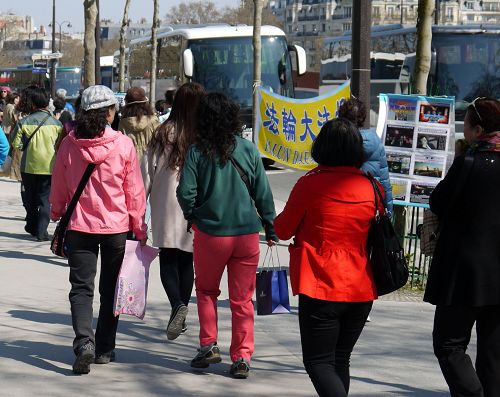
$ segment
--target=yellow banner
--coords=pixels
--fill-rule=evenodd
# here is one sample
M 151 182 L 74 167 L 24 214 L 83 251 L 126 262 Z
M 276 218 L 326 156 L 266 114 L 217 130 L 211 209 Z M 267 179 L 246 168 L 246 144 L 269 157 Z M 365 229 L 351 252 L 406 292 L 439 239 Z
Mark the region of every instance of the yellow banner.
M 317 166 L 310 154 L 312 144 L 324 124 L 328 121 L 337 117 L 337 110 L 344 101 L 350 97 L 350 84 L 346 82 L 336 90 L 314 98 L 301 100 L 284 97 L 260 88 L 258 92 L 259 98 L 258 120 L 255 135 L 255 141 L 260 152 L 265 156 L 285 165 L 298 169 L 309 170 Z

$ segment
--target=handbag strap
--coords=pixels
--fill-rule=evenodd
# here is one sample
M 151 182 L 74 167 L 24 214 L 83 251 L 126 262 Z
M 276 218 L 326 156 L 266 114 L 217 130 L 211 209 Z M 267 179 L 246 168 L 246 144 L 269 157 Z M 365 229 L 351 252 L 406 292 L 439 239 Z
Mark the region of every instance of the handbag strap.
M 41 122 L 37 127 L 33 133 L 29 136 L 23 145 L 23 150 L 26 150 L 31 140 L 40 129 L 45 123 L 51 115 L 50 116 L 50 112 Z
M 251 188 L 248 175 L 245 172 L 242 168 L 234 158 L 233 156 L 230 156 L 229 159 L 234 167 L 237 171 L 240 176 L 241 179 L 245 185 L 248 191 L 251 198 L 253 199 L 253 194 L 252 196 Z
M 84 173 L 74 194 L 67 208 L 65 213 L 61 219 L 59 223 L 68 223 L 71 216 L 82 193 L 93 171 L 97 164 L 89 163 Z
M 375 210 L 375 218 L 377 221 L 380 217 L 379 205 L 384 202 L 382 193 L 374 178 L 369 174 L 365 174 L 365 175 L 369 180 L 372 186 L 374 192 Z M 387 210 L 384 205 L 384 213 L 388 212 L 387 211 Z

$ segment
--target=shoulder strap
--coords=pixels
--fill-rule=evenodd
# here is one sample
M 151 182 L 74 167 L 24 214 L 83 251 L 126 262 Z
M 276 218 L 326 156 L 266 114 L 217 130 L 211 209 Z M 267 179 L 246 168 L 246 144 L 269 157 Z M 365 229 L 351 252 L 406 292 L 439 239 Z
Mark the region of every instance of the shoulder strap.
M 34 136 L 45 123 L 50 116 L 50 112 L 42 121 L 37 127 L 33 133 L 27 139 L 23 146 L 24 150 L 27 148 L 31 140 Z
M 62 224 L 68 222 L 84 189 L 96 165 L 97 164 L 89 163 L 84 173 L 74 194 L 66 210 L 66 212 L 61 219 Z
M 375 218 L 378 218 L 380 215 L 379 207 L 379 203 L 383 203 L 384 202 L 382 193 L 381 192 L 374 178 L 369 174 L 365 174 L 365 175 L 370 181 L 372 185 L 374 191 L 375 211 Z M 385 212 L 387 212 L 386 208 L 384 207 Z
M 251 192 L 251 188 L 248 176 L 242 168 L 237 162 L 232 155 L 229 158 L 232 164 L 239 174 L 249 193 L 252 198 L 253 198 L 253 196 Z

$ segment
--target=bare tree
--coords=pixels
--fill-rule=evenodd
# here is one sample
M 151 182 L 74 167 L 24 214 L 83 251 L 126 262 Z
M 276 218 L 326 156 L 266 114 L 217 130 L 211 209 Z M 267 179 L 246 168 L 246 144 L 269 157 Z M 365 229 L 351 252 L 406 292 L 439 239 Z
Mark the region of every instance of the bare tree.
M 124 93 L 125 89 L 125 52 L 127 37 L 127 31 L 129 18 L 128 17 L 129 10 L 130 4 L 130 0 L 126 0 L 125 3 L 119 39 L 119 49 L 120 53 L 119 58 L 119 91 Z
M 155 100 L 156 90 L 156 80 L 157 48 L 157 33 L 159 22 L 159 16 L 158 18 L 159 10 L 159 0 L 154 0 L 154 9 L 152 26 L 151 43 L 151 64 L 150 71 L 151 69 L 150 84 L 150 95 L 149 99 L 151 104 L 154 104 Z
M 167 23 L 174 24 L 202 24 L 220 21 L 221 15 L 215 4 L 211 1 L 193 1 L 189 2 L 183 2 L 178 5 L 171 8 L 166 16 Z
M 243 0 L 238 7 L 234 8 L 230 7 L 226 7 L 222 12 L 221 17 L 219 21 L 234 24 L 243 24 L 252 25 L 254 16 L 254 4 L 253 0 Z M 262 21 L 262 25 L 271 25 L 275 26 L 282 27 L 282 23 L 270 12 L 263 12 L 261 15 Z
M 95 0 L 84 0 L 85 31 L 84 36 L 84 88 L 95 84 L 95 50 L 96 46 L 95 35 L 95 30 L 97 14 L 97 6 Z
M 254 52 L 253 57 L 253 63 L 254 61 L 253 70 L 254 77 L 253 86 L 253 112 L 252 119 L 253 131 L 256 131 L 257 121 L 257 114 L 258 104 L 257 89 L 261 84 L 261 30 L 262 16 L 263 0 L 254 0 L 254 9 L 253 32 L 253 48 Z
M 427 83 L 428 75 L 430 70 L 431 58 L 432 23 L 433 21 L 432 15 L 435 10 L 435 4 L 434 0 L 419 0 L 418 5 L 417 32 L 417 41 L 416 52 L 415 71 L 413 79 L 413 85 L 412 92 L 418 94 L 425 95 L 427 90 Z

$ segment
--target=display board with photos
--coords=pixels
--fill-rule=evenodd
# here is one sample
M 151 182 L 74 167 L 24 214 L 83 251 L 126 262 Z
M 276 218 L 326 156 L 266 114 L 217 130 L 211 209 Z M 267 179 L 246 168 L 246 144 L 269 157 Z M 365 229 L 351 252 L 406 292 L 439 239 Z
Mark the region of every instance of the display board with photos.
M 377 132 L 384 143 L 395 204 L 428 207 L 430 194 L 439 181 L 443 179 L 453 159 L 455 135 L 454 104 L 454 97 L 431 97 L 415 95 L 381 94 Z

